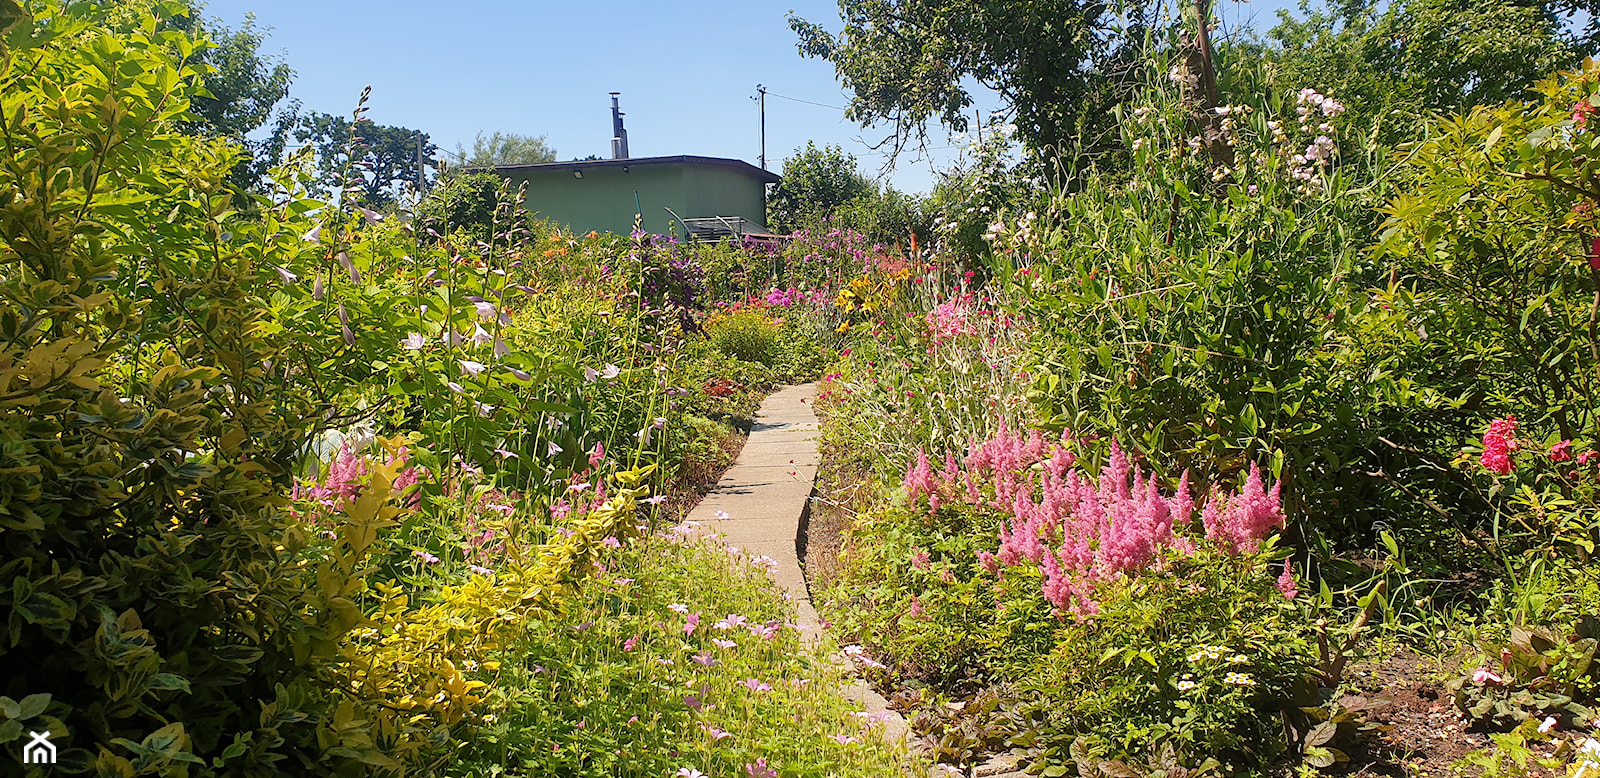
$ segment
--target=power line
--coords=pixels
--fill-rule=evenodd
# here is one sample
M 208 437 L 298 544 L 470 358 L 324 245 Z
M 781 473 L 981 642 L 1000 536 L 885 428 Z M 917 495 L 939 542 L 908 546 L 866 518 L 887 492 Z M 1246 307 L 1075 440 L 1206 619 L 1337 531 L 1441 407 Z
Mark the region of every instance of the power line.
M 766 90 L 765 94 L 779 98 L 809 105 L 826 108 L 839 111 L 846 111 L 846 108 L 830 105 L 815 102 L 798 98 L 794 98 Z

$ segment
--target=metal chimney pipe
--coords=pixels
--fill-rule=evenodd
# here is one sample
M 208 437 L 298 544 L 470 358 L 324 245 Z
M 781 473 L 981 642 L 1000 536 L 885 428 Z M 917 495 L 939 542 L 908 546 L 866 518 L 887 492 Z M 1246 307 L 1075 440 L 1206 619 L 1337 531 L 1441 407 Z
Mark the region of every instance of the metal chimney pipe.
M 618 96 L 621 92 L 611 92 L 612 108 L 613 136 L 611 142 L 613 159 L 625 159 L 629 157 L 627 133 L 623 125 L 623 114 L 620 109 Z

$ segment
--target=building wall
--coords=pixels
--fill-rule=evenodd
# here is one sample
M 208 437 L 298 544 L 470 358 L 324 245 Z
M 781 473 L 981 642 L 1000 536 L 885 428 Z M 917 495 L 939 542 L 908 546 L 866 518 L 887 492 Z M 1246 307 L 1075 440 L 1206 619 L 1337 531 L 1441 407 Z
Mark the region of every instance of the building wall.
M 686 166 L 684 170 L 685 192 L 685 208 L 677 211 L 684 219 L 717 216 L 739 216 L 758 225 L 759 231 L 765 231 L 765 197 L 763 184 L 733 169 L 713 166 Z
M 584 168 L 581 180 L 570 170 L 524 170 L 507 172 L 513 188 L 527 181 L 526 208 L 535 215 L 566 226 L 581 234 L 592 230 L 627 235 L 632 231 L 637 206 L 647 232 L 665 234 L 674 218 L 663 208 L 669 207 L 681 217 L 737 216 L 764 225 L 764 187 L 760 182 L 731 169 L 714 166 L 671 164 L 651 164 L 625 167 L 615 166 Z

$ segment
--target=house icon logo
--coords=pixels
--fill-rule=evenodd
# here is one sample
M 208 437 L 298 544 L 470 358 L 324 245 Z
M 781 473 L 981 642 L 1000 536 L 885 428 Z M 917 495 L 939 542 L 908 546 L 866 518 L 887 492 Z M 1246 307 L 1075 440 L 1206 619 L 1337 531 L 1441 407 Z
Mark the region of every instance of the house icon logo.
M 23 750 L 23 764 L 30 764 L 55 765 L 57 757 L 57 750 L 55 745 L 49 741 L 50 731 L 35 732 L 29 731 L 31 740 Z

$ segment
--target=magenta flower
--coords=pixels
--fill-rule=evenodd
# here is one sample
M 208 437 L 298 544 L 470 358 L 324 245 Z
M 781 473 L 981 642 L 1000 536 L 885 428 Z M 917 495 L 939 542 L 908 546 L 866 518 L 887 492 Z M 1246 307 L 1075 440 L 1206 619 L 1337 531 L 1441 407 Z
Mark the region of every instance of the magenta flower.
M 624 651 L 631 652 L 635 650 L 640 639 L 640 635 L 634 635 L 625 641 L 623 645 Z
M 1563 462 L 1572 460 L 1571 448 L 1572 444 L 1572 440 L 1564 440 L 1553 445 L 1549 451 L 1549 457 L 1551 462 Z
M 1481 465 L 1491 472 L 1502 475 L 1510 474 L 1514 467 L 1509 455 L 1519 447 L 1514 435 L 1518 422 L 1513 414 L 1500 419 L 1492 420 L 1482 440 L 1484 450 L 1480 458 Z

